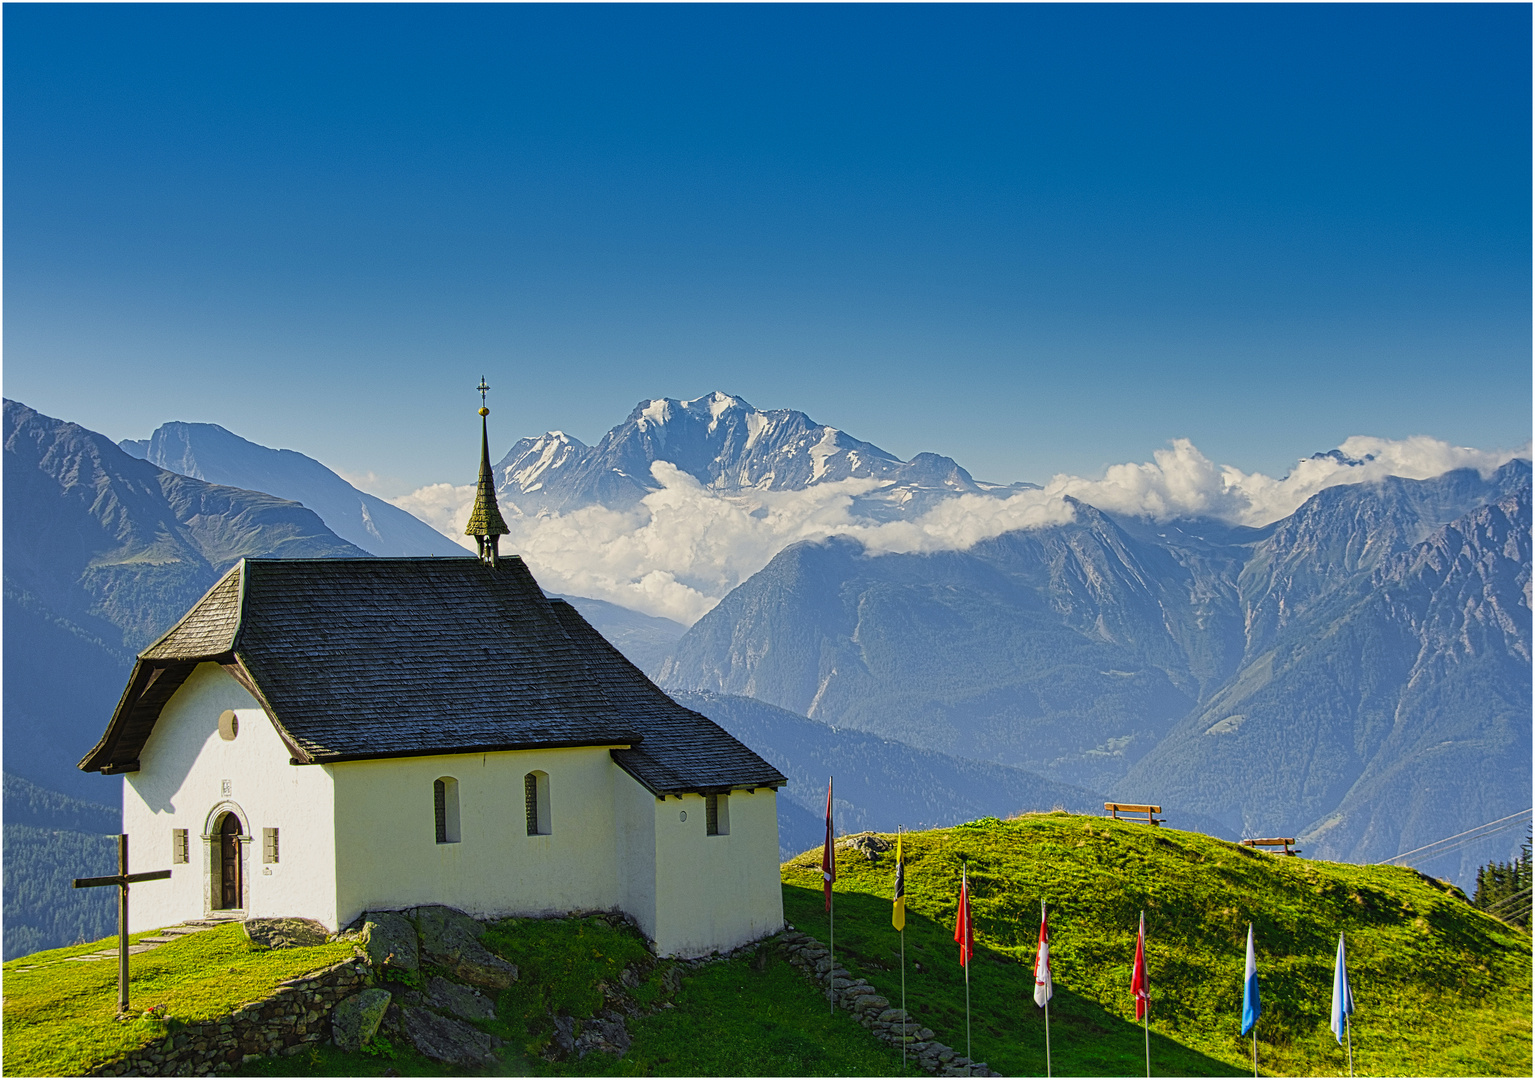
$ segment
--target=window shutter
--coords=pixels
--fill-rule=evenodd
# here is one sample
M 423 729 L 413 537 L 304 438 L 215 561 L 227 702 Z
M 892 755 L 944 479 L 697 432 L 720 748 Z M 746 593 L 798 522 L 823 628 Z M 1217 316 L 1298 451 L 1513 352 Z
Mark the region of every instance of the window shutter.
M 539 835 L 537 777 L 533 772 L 525 775 L 525 804 L 527 835 Z
M 447 831 L 446 796 L 445 783 L 441 778 L 434 782 L 435 839 L 439 844 L 448 842 Z
M 263 828 L 263 863 L 275 864 L 279 862 L 279 829 L 274 827 Z
M 718 806 L 718 794 L 710 794 L 705 796 L 706 800 L 706 835 L 719 835 Z

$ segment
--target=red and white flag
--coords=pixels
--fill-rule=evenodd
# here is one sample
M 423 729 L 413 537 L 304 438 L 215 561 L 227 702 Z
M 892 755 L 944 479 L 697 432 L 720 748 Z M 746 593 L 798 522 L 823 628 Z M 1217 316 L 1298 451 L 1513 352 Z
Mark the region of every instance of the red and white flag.
M 954 939 L 960 945 L 960 962 L 962 967 L 966 967 L 975 950 L 969 906 L 967 875 L 967 870 L 962 872 L 962 881 Z
M 1035 978 L 1034 1000 L 1041 1009 L 1053 995 L 1053 986 L 1050 957 L 1046 908 L 1042 900 L 1041 907 L 1041 921 L 1036 962 L 1034 970 Z
M 832 890 L 836 877 L 835 857 L 833 838 L 832 803 L 832 781 L 829 777 L 826 811 L 825 834 L 822 863 L 823 885 L 826 909 L 830 913 L 832 901 Z
M 1144 1020 L 1148 1006 L 1149 990 L 1145 957 L 1145 940 L 1144 913 L 1141 913 L 1131 983 L 1131 990 L 1134 997 L 1135 1016 L 1136 1020 Z

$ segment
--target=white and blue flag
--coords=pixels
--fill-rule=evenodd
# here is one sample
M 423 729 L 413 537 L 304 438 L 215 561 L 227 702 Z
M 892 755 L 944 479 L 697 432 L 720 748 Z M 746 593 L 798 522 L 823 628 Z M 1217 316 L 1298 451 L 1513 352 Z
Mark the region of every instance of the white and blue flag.
M 1252 1030 L 1258 1019 L 1261 1012 L 1256 966 L 1252 925 L 1250 923 L 1247 944 L 1241 1035 L 1245 1036 Z
M 1354 1006 L 1346 965 L 1344 935 L 1340 932 L 1335 968 L 1330 1026 L 1339 1044 L 1343 1043 L 1345 1030 L 1345 1017 L 1353 1014 Z

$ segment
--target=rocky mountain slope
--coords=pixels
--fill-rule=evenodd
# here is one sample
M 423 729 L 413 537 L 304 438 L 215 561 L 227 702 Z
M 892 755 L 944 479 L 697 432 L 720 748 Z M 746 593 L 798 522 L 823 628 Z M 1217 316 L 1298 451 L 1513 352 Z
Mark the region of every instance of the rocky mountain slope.
M 786 858 L 822 843 L 827 779 L 835 776 L 834 822 L 839 833 L 939 827 L 986 816 L 1005 817 L 1028 811 L 1068 810 L 1076 813 L 1102 814 L 1104 796 L 1013 767 L 955 757 L 847 728 L 836 728 L 746 697 L 674 692 L 677 701 L 711 718 L 779 768 L 790 781 L 779 793 L 780 848 Z M 1229 837 L 1228 830 L 1208 816 L 1169 806 L 1166 811 L 1177 826 Z
M 167 628 L 240 557 L 335 557 L 367 554 L 333 534 L 310 509 L 267 494 L 195 480 L 129 456 L 106 437 L 7 400 L 4 404 L 4 751 L 7 770 L 52 789 L 106 804 L 117 802 L 116 783 L 78 772 L 74 765 L 99 736 L 122 691 L 135 653 Z
M 1289 517 L 1261 530 L 1205 522 L 1162 523 L 1116 517 L 1079 503 L 1071 524 L 1005 534 L 961 552 L 870 556 L 855 541 L 834 540 L 789 547 L 690 629 L 660 674 L 670 689 L 752 696 L 820 720 L 953 755 L 1008 764 L 1129 800 L 1177 803 L 1209 814 L 1245 834 L 1306 835 L 1322 854 L 1377 860 L 1516 810 L 1530 803 L 1530 465 L 1517 459 L 1487 478 L 1467 469 L 1419 481 L 1398 479 L 1326 489 Z M 1447 856 L 1433 871 L 1459 878 L 1497 852 L 1497 840 Z
M 639 402 L 625 422 L 609 431 L 595 447 L 558 431 L 520 440 L 496 466 L 499 498 L 520 512 L 565 511 L 593 504 L 621 507 L 631 505 L 660 487 L 650 469 L 658 461 L 669 462 L 713 491 L 800 490 L 813 485 L 851 479 L 868 480 L 871 490 L 857 498 L 859 512 L 877 520 L 914 515 L 955 494 L 1015 490 L 977 482 L 953 460 L 926 452 L 908 462 L 793 410 L 757 410 L 742 398 L 718 392 L 692 400 L 662 398 Z
M 463 556 L 465 549 L 401 508 L 359 490 L 318 461 L 291 450 L 272 449 L 246 440 L 215 424 L 173 422 L 162 425 L 147 440 L 122 440 L 119 448 L 165 470 L 212 483 L 262 492 L 299 503 L 316 513 L 333 533 L 369 553 L 380 556 Z
M 1126 775 L 1121 791 L 1156 791 L 1197 808 L 1239 819 L 1250 833 L 1296 835 L 1318 857 L 1367 861 L 1383 858 L 1528 806 L 1531 798 L 1530 488 L 1524 485 L 1434 530 L 1426 539 L 1376 562 L 1375 568 L 1296 612 L 1271 638 L 1256 633 L 1252 658 L 1235 678 L 1185 719 Z M 1444 856 L 1436 870 L 1462 881 L 1489 857 L 1474 847 Z

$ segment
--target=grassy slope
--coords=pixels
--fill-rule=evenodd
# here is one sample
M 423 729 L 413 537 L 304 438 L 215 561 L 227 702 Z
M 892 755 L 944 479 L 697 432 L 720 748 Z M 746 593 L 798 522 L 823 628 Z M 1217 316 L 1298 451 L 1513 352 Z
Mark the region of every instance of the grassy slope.
M 803 977 L 770 949 L 694 968 L 681 964 L 680 989 L 668 989 L 665 976 L 675 963 L 655 960 L 632 929 L 612 927 L 600 918 L 505 919 L 485 935 L 486 945 L 519 965 L 521 980 L 497 999 L 498 1019 L 478 1026 L 506 1040 L 502 1065 L 487 1074 L 571 1076 L 624 1075 L 700 1076 L 903 1075 L 899 1053 L 874 1040 L 843 1011 L 832 1016 Z M 603 1008 L 605 986 L 620 987 L 620 974 L 630 964 L 642 977 L 630 996 L 644 1008 L 661 1007 L 655 1014 L 628 1021 L 633 1046 L 622 1059 L 599 1053 L 566 1062 L 547 1063 L 541 1056 L 553 1034 L 552 1014 L 588 1016 Z M 264 1060 L 240 1071 L 244 1075 L 382 1075 L 387 1069 L 398 1075 L 439 1075 L 456 1071 L 426 1060 L 401 1043 L 371 1053 L 345 1054 L 328 1045 L 296 1057 Z
M 130 958 L 130 1001 L 137 1010 L 165 1004 L 169 1023 L 144 1020 L 116 1021 L 117 961 L 66 962 L 66 958 L 117 944 L 115 937 L 90 944 L 35 954 L 4 964 L 4 1025 L 3 1070 L 6 1075 L 77 1075 L 163 1036 L 177 1022 L 201 1021 L 224 1015 L 239 1005 L 269 995 L 280 981 L 339 961 L 352 955 L 352 945 L 338 944 L 292 950 L 265 950 L 254 947 L 235 923 L 190 935 Z
M 1333 959 L 1339 930 L 1347 933 L 1356 1006 L 1353 1029 L 1356 1071 L 1375 1075 L 1531 1074 L 1530 940 L 1412 870 L 1277 858 L 1197 834 L 1052 813 L 908 836 L 907 1006 L 946 1042 L 964 1050 L 964 988 L 952 934 L 961 863 L 968 860 L 980 957 L 971 974 L 973 1056 L 1010 1075 L 1044 1071 L 1043 1019 L 1032 1001 L 1032 967 L 1041 898 L 1050 904 L 1056 996 L 1050 1007 L 1053 1060 L 1058 1075 L 1135 1074 L 1144 1069 L 1144 1046 L 1128 990 L 1137 914 L 1146 910 L 1152 999 L 1152 1070 L 1186 1075 L 1234 1073 L 1250 1067 L 1250 1042 L 1239 1035 L 1243 952 L 1248 921 L 1254 923 L 1264 1012 L 1258 1026 L 1260 1068 L 1265 1072 L 1335 1076 L 1347 1066 L 1328 1029 Z M 840 854 L 837 908 L 838 959 L 898 1000 L 898 940 L 889 922 L 893 858 L 885 854 L 875 865 L 854 849 Z M 786 916 L 800 928 L 827 940 L 817 852 L 808 852 L 784 865 Z
M 974 1056 L 1006 1074 L 1040 1074 L 1044 1066 L 1042 1017 L 1032 1002 L 1032 961 L 1040 896 L 1051 904 L 1057 991 L 1050 1010 L 1054 1071 L 1059 1075 L 1136 1075 L 1144 1068 L 1142 1032 L 1130 1019 L 1128 984 L 1136 915 L 1147 910 L 1153 995 L 1152 1056 L 1157 1074 L 1234 1075 L 1248 1069 L 1248 1042 L 1238 1036 L 1243 941 L 1249 918 L 1255 923 L 1265 1013 L 1258 1027 L 1263 1072 L 1339 1075 L 1345 1062 L 1326 1027 L 1337 930 L 1348 932 L 1356 1000 L 1355 1055 L 1359 1074 L 1529 1075 L 1531 1058 L 1529 940 L 1410 870 L 1280 859 L 1195 834 L 1055 813 L 908 836 L 907 1005 L 948 1044 L 964 1050 L 964 987 L 951 934 L 960 861 L 969 860 L 980 954 L 972 970 Z M 522 967 L 523 979 L 498 999 L 499 1019 L 483 1026 L 509 1043 L 499 1071 L 544 1075 L 902 1075 L 900 1055 L 874 1040 L 844 1012 L 828 1015 L 823 999 L 771 949 L 682 971 L 679 990 L 666 988 L 671 961 L 654 961 L 635 933 L 597 919 L 505 920 L 486 935 L 487 944 Z M 5 1073 L 69 1075 L 163 1034 L 163 1024 L 114 1022 L 115 964 L 53 963 L 103 943 L 40 954 L 5 965 Z M 263 995 L 282 978 L 335 961 L 351 948 L 257 951 L 230 925 L 133 957 L 135 1005 L 168 1004 L 172 1018 L 204 1019 Z M 889 926 L 891 858 L 872 864 L 857 851 L 843 851 L 837 900 L 837 959 L 899 1001 L 898 938 Z M 540 1056 L 552 1032 L 551 1012 L 590 1015 L 627 965 L 643 976 L 631 996 L 660 1012 L 629 1022 L 634 1045 L 622 1061 L 602 1054 L 551 1065 Z M 251 1066 L 252 1075 L 438 1075 L 450 1072 L 400 1046 L 347 1056 L 329 1045 Z M 816 852 L 784 864 L 786 914 L 798 927 L 827 940 Z

